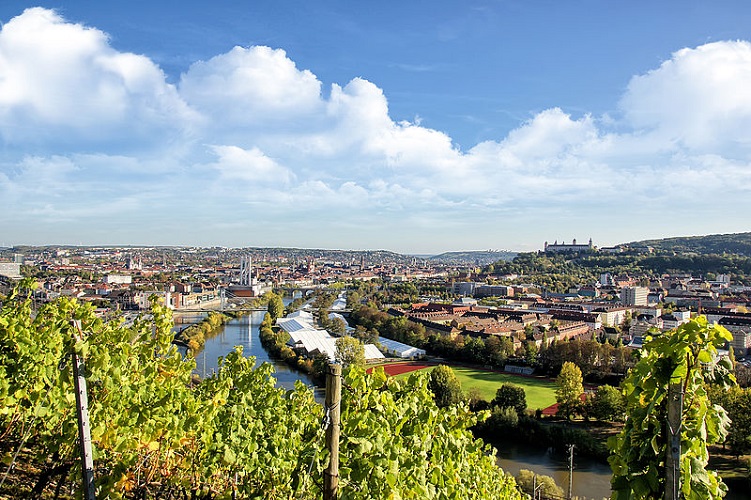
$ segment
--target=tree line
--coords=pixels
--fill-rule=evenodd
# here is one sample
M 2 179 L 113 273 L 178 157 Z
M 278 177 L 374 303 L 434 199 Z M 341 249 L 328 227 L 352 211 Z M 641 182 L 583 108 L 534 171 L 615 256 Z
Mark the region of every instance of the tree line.
M 594 381 L 609 381 L 616 385 L 633 363 L 633 349 L 621 345 L 617 346 L 592 339 L 578 339 L 562 341 L 543 342 L 538 350 L 534 341 L 526 341 L 521 351 L 516 349 L 510 337 L 492 335 L 481 338 L 461 334 L 451 337 L 437 333 L 429 333 L 422 324 L 410 321 L 405 316 L 394 316 L 382 311 L 363 305 L 352 311 L 351 321 L 365 331 L 417 347 L 425 349 L 430 353 L 453 361 L 501 369 L 508 363 L 528 365 L 549 376 L 556 376 L 565 362 L 570 361 L 580 367 L 585 378 Z
M 487 273 L 491 271 L 496 275 L 517 274 L 533 279 L 536 284 L 543 286 L 549 291 L 566 292 L 571 287 L 597 282 L 601 273 L 609 273 L 615 275 L 624 274 L 649 277 L 658 277 L 666 273 L 686 273 L 698 276 L 728 274 L 737 283 L 751 283 L 751 256 L 728 254 L 677 254 L 670 252 L 651 254 L 628 252 L 613 254 L 587 252 L 577 254 L 537 253 L 521 253 L 511 261 L 499 261 L 483 269 Z

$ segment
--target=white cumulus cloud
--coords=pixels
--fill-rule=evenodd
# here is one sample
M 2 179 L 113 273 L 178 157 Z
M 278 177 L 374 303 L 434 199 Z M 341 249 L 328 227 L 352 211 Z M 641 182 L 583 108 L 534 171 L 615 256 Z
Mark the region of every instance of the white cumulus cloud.
M 628 124 L 635 129 L 654 135 L 658 140 L 677 148 L 685 148 L 692 151 L 709 152 L 718 150 L 747 155 L 751 152 L 751 136 L 747 133 L 751 126 L 751 45 L 748 41 L 727 41 L 707 44 L 696 48 L 685 48 L 674 53 L 671 59 L 662 63 L 660 67 L 632 79 L 620 104 Z
M 181 95 L 194 107 L 214 121 L 216 125 L 229 124 L 233 126 L 252 125 L 266 125 L 270 121 L 294 120 L 318 111 L 320 107 L 321 84 L 309 70 L 297 70 L 294 62 L 287 57 L 284 50 L 260 46 L 247 48 L 235 47 L 227 53 L 215 57 L 209 60 L 194 63 L 182 77 L 179 85 Z
M 239 180 L 255 183 L 260 182 L 272 183 L 283 185 L 289 183 L 293 176 L 289 171 L 267 156 L 259 149 L 254 147 L 250 150 L 245 150 L 236 146 L 212 146 L 212 150 L 218 157 L 217 163 L 210 165 L 221 173 L 221 181 L 233 182 Z
M 122 226 L 122 238 L 142 232 L 159 235 L 199 231 L 212 235 L 218 219 L 249 219 L 262 226 L 270 244 L 291 226 L 302 236 L 320 238 L 321 222 L 330 219 L 367 242 L 388 241 L 394 231 L 418 244 L 450 227 L 453 235 L 479 242 L 493 234 L 534 227 L 549 230 L 565 222 L 594 227 L 630 227 L 635 217 L 644 222 L 675 213 L 685 220 L 705 220 L 722 201 L 733 200 L 736 213 L 751 211 L 751 44 L 745 41 L 719 42 L 678 50 L 660 66 L 630 79 L 616 117 L 576 116 L 556 106 L 536 113 L 505 136 L 461 151 L 446 132 L 391 118 L 387 95 L 373 82 L 355 76 L 348 82 L 331 82 L 328 94 L 312 70 L 299 68 L 283 49 L 258 46 L 230 48 L 226 53 L 192 64 L 175 86 L 168 83 L 162 70 L 147 56 L 117 51 L 102 30 L 68 22 L 54 11 L 33 7 L 7 22 L 0 31 L 0 205 L 11 223 L 0 223 L 0 231 L 34 232 L 33 216 L 78 222 L 81 232 L 92 226 L 98 236 Z M 366 226 L 376 232 L 354 230 Z
M 191 112 L 171 85 L 166 84 L 163 72 L 145 56 L 119 52 L 111 48 L 106 34 L 98 30 L 67 22 L 53 11 L 33 7 L 2 26 L 0 33 L 0 136 L 4 142 L 42 148 L 58 144 L 73 147 L 89 147 L 93 145 L 112 147 L 138 142 L 140 147 L 157 137 L 164 141 L 181 134 L 186 122 L 191 120 Z

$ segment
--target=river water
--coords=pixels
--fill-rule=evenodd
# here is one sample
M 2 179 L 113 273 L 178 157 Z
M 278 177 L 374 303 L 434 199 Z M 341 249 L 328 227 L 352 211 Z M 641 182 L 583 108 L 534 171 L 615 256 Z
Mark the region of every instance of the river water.
M 569 462 L 566 456 L 553 453 L 545 450 L 512 444 L 507 446 L 498 447 L 497 463 L 506 472 L 516 476 L 521 469 L 531 470 L 539 475 L 544 475 L 552 477 L 558 486 L 566 492 L 568 488 L 569 476 Z M 574 455 L 574 462 L 572 494 L 578 497 L 598 500 L 610 497 L 610 485 L 611 471 L 609 465 Z
M 284 363 L 273 360 L 262 346 L 260 339 L 260 325 L 265 313 L 258 311 L 246 316 L 228 321 L 220 334 L 207 340 L 203 349 L 196 357 L 196 372 L 203 377 L 209 376 L 218 369 L 218 357 L 223 357 L 233 350 L 235 346 L 242 346 L 244 356 L 255 356 L 257 366 L 265 362 L 271 363 L 275 369 L 274 376 L 277 380 L 277 386 L 287 389 L 293 388 L 296 380 L 301 380 L 309 387 L 314 388 L 312 380 L 307 374 L 293 369 Z M 184 322 L 196 323 L 202 318 L 185 317 Z

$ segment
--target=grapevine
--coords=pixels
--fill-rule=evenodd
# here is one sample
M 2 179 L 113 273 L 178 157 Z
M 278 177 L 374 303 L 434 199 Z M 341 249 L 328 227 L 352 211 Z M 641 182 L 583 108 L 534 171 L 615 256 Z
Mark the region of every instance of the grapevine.
M 724 440 L 730 422 L 722 406 L 711 404 L 707 394 L 707 383 L 711 381 L 728 386 L 735 383 L 729 359 L 717 357 L 717 349 L 732 339 L 731 334 L 721 326 L 709 325 L 705 317 L 701 316 L 672 331 L 647 338 L 641 353 L 641 358 L 621 385 L 627 400 L 627 420 L 622 432 L 608 441 L 611 454 L 609 461 L 614 474 L 611 482 L 614 499 L 663 498 L 665 490 L 665 464 L 670 434 L 667 422 L 667 403 L 668 387 L 672 384 L 680 384 L 684 397 L 680 435 L 680 476 L 682 497 L 688 499 L 705 499 L 723 497 L 727 489 L 716 472 L 707 470 L 708 456 L 707 445 Z
M 216 374 L 198 383 L 193 377 L 194 359 L 182 356 L 173 344 L 171 311 L 155 300 L 150 314 L 127 326 L 122 320 L 102 321 L 91 305 L 64 297 L 34 312 L 22 289 L 31 285 L 26 281 L 11 294 L 0 311 L 0 431 L 4 468 L 13 465 L 15 451 L 23 447 L 35 451 L 32 459 L 41 469 L 35 483 L 22 492 L 0 485 L 0 496 L 18 496 L 47 491 L 54 485 L 79 483 L 80 467 L 77 461 L 77 425 L 69 354 L 73 350 L 85 359 L 97 496 L 115 498 L 173 497 L 212 498 L 321 498 L 322 475 L 327 463 L 321 424 L 324 410 L 315 402 L 312 391 L 299 382 L 292 390 L 277 389 L 272 367 L 244 356 L 238 347 L 221 360 Z M 342 414 L 340 498 L 519 498 L 514 480 L 496 467 L 489 448 L 473 439 L 467 428 L 475 421 L 466 407 L 436 408 L 425 377 L 415 376 L 404 382 L 387 380 L 381 369 L 371 376 L 354 367 L 346 377 Z M 74 341 L 71 319 L 79 320 L 86 337 Z

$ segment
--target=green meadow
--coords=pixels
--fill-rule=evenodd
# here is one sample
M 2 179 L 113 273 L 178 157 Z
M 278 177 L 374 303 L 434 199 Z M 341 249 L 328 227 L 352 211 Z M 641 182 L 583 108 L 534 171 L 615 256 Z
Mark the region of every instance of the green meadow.
M 556 403 L 555 394 L 556 386 L 554 382 L 548 379 L 525 377 L 464 367 L 450 366 L 461 383 L 462 390 L 466 393 L 473 388 L 477 389 L 483 399 L 490 401 L 494 398 L 497 390 L 503 383 L 509 383 L 523 387 L 525 391 L 528 410 L 533 411 L 539 408 L 543 409 Z M 408 373 L 395 376 L 399 378 L 409 376 Z M 422 370 L 429 373 L 433 366 Z

